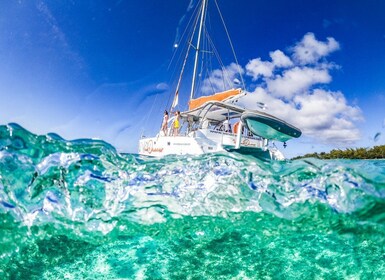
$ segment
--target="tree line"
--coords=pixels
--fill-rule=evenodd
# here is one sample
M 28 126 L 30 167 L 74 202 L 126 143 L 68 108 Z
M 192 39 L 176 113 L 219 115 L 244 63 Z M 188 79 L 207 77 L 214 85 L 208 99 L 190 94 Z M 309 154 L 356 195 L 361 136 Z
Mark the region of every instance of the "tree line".
M 385 159 L 385 145 L 381 145 L 379 146 L 375 146 L 371 148 L 354 148 L 356 149 L 351 148 L 345 149 L 347 150 L 334 149 L 327 153 L 325 152 L 317 153 L 311 153 L 300 156 L 293 158 L 294 159 L 308 158 L 311 157 L 321 159 Z

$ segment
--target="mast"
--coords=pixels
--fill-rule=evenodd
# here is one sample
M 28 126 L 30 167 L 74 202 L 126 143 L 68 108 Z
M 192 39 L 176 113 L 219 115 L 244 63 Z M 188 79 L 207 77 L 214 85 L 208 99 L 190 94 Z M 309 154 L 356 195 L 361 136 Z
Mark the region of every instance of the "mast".
M 191 91 L 190 96 L 190 100 L 193 99 L 195 87 L 196 78 L 196 74 L 198 65 L 199 54 L 200 50 L 201 36 L 203 26 L 206 12 L 207 8 L 207 1 L 209 0 L 202 0 L 202 9 L 201 13 L 200 24 L 198 34 L 196 49 L 194 66 L 193 73 Z

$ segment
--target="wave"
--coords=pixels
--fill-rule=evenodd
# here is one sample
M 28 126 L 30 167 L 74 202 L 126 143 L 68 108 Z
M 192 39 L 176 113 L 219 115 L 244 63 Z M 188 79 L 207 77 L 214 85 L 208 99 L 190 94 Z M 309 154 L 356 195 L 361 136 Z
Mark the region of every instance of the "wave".
M 67 141 L 54 134 L 41 136 L 35 135 L 15 124 L 0 127 L 0 173 L 1 177 L 0 190 L 0 211 L 10 213 L 19 221 L 28 226 L 38 223 L 58 221 L 62 224 L 72 225 L 76 222 L 84 225 L 86 231 L 100 231 L 105 234 L 111 231 L 118 220 L 149 224 L 163 222 L 171 218 L 179 218 L 183 216 L 216 216 L 225 217 L 232 213 L 253 212 L 265 212 L 284 219 L 297 219 L 314 214 L 319 204 L 338 213 L 354 213 L 360 216 L 382 215 L 375 210 L 383 205 L 385 196 L 385 161 L 356 161 L 352 160 L 324 161 L 312 159 L 278 162 L 264 162 L 252 157 L 227 153 L 198 156 L 171 156 L 160 159 L 143 157 L 133 154 L 120 154 L 110 145 L 104 141 L 86 139 L 73 141 Z
M 261 161 L 252 157 L 231 153 L 209 154 L 201 156 L 170 156 L 159 159 L 143 157 L 135 154 L 119 154 L 114 147 L 102 141 L 87 139 L 68 141 L 55 134 L 36 135 L 15 124 L 0 126 L 0 258 L 0 277 L 41 279 L 85 278 L 179 279 L 191 275 L 197 278 L 208 277 L 216 279 L 225 276 L 236 279 L 272 277 L 298 279 L 298 271 L 314 279 L 315 272 L 323 278 L 363 277 L 361 266 L 371 266 L 380 257 L 385 240 L 383 236 L 385 221 L 385 160 L 326 160 L 308 159 L 280 162 Z M 382 276 L 383 269 L 379 263 L 373 271 Z M 321 268 L 327 262 L 333 269 Z

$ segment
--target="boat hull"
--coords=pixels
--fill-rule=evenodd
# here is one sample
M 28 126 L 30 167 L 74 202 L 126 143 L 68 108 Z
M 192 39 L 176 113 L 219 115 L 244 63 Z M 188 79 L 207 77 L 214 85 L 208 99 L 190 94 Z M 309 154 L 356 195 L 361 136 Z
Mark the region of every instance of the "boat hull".
M 183 136 L 158 136 L 160 137 L 144 138 L 139 141 L 139 154 L 149 156 L 159 157 L 169 155 L 181 155 L 190 154 L 199 155 L 204 153 L 202 148 L 194 138 Z
M 149 138 L 144 138 L 139 141 L 139 154 L 147 156 L 160 157 L 170 155 L 200 155 L 210 153 L 229 151 L 230 152 L 238 152 L 238 153 L 251 155 L 261 159 L 276 159 L 280 160 L 285 159 L 281 153 L 272 152 L 267 146 L 267 142 L 253 137 L 243 137 L 239 148 L 235 149 L 236 141 L 236 135 L 231 133 L 222 132 L 209 129 L 203 129 L 192 132 L 186 136 L 160 136 Z

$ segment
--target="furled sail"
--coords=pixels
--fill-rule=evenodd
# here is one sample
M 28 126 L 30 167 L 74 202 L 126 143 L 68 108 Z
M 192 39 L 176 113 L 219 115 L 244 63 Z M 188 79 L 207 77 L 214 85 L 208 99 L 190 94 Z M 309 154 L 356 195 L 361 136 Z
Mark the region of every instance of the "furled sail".
M 173 101 L 171 108 L 172 109 L 173 109 L 178 105 L 179 99 L 179 91 L 176 91 Z

